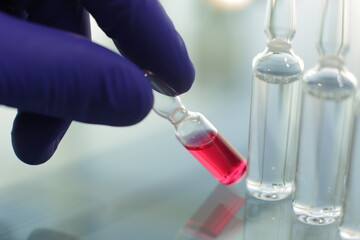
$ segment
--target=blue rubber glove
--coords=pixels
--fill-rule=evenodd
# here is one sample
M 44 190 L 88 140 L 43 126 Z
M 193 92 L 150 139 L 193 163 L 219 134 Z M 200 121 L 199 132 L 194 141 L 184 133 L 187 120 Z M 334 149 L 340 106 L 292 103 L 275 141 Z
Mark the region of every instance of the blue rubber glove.
M 151 86 L 148 80 L 144 76 L 144 69 L 155 74 L 178 93 L 183 93 L 190 89 L 194 79 L 194 70 L 182 40 L 157 0 L 2 0 L 0 4 L 0 104 L 16 108 L 18 112 L 13 124 L 12 139 L 15 154 L 24 162 L 31 164 L 40 164 L 46 161 L 52 156 L 70 124 L 72 120 L 88 123 L 122 126 L 132 125 L 142 120 L 151 109 L 153 102 Z M 114 40 L 123 57 L 89 41 L 89 21 L 87 10 L 91 13 L 105 33 Z

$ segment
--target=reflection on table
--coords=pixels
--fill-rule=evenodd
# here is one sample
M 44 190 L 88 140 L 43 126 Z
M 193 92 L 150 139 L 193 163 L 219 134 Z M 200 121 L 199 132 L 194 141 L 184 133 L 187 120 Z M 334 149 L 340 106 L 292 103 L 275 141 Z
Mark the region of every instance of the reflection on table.
M 305 224 L 299 221 L 295 216 L 292 210 L 292 199 L 288 198 L 282 201 L 270 202 L 259 200 L 252 197 L 244 191 L 244 184 L 241 183 L 238 187 L 230 187 L 218 185 L 214 190 L 198 209 L 180 229 L 175 240 L 205 240 L 220 239 L 231 240 L 229 239 L 254 240 L 270 239 L 279 240 L 340 240 L 339 236 L 338 223 L 325 226 L 314 226 Z
M 180 231 L 176 239 L 179 240 L 189 240 L 202 239 L 206 240 L 217 239 L 231 239 L 242 226 L 242 221 L 235 216 L 244 203 L 244 199 L 233 192 L 227 186 L 218 185 L 201 206 L 185 224 Z

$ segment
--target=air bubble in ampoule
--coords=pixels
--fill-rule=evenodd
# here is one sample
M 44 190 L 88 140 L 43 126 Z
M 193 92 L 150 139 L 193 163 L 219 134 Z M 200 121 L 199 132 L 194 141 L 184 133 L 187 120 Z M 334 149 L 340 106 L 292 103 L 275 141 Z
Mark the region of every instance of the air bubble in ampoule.
M 240 181 L 246 172 L 246 161 L 241 155 L 218 131 L 202 114 L 188 111 L 182 103 L 179 96 L 169 96 L 160 93 L 154 90 L 154 94 L 155 100 L 153 109 L 156 113 L 170 121 L 173 125 L 175 129 L 175 134 L 180 143 L 222 184 L 228 185 L 236 183 Z

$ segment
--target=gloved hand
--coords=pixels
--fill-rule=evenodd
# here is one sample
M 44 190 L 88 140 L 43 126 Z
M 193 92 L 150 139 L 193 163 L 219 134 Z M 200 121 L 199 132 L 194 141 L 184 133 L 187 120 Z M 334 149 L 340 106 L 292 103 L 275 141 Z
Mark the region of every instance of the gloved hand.
M 72 120 L 88 123 L 122 126 L 132 125 L 143 119 L 152 108 L 153 100 L 150 82 L 144 76 L 143 70 L 151 71 L 179 94 L 186 92 L 191 86 L 194 79 L 194 70 L 183 42 L 160 4 L 157 0 L 1 0 L 0 8 L 0 104 L 19 109 L 12 130 L 12 141 L 15 153 L 23 161 L 29 164 L 39 164 L 45 162 L 52 156 L 70 124 Z M 89 19 L 86 10 L 92 14 L 101 28 L 115 43 L 124 58 L 78 35 L 89 36 Z

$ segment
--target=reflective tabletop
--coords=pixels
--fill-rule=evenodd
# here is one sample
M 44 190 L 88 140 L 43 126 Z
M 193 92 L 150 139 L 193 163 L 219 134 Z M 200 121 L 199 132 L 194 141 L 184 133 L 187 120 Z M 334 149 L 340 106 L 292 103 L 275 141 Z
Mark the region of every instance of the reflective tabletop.
M 222 186 L 177 142 L 171 125 L 152 112 L 139 124 L 125 128 L 88 125 L 74 122 L 51 160 L 40 166 L 27 166 L 16 159 L 10 145 L 10 132 L 16 109 L 0 108 L 2 123 L 0 130 L 1 165 L 0 174 L 0 240 L 37 240 L 120 239 L 133 240 L 154 239 L 158 240 L 185 239 L 230 239 L 255 240 L 259 239 L 284 240 L 329 240 L 338 239 L 338 228 L 336 224 L 318 227 L 308 226 L 295 219 L 291 209 L 291 199 L 275 202 L 265 202 L 249 197 L 246 192 L 244 181 L 234 186 Z M 197 72 L 196 80 L 191 90 L 181 97 L 188 110 L 202 112 L 236 148 L 247 157 L 251 78 L 251 64 L 253 57 L 265 48 L 265 39 L 263 28 L 266 0 L 247 1 L 247 5 L 232 11 L 223 10 L 209 0 L 164 0 L 161 1 L 186 43 Z M 303 0 L 298 2 L 298 27 L 294 42 L 294 51 L 304 59 L 306 70 L 317 62 L 316 43 L 321 1 Z M 359 29 L 352 26 L 351 48 L 347 65 L 355 75 L 360 76 L 359 60 L 360 40 Z M 112 42 L 103 35 L 93 22 L 93 40 L 113 50 Z M 353 14 L 360 6 L 360 1 L 353 0 Z M 360 15 L 352 14 L 353 22 L 360 22 Z
M 296 240 L 332 240 L 339 239 L 337 224 L 319 227 L 303 224 L 294 217 L 291 208 L 291 199 L 275 202 L 267 202 L 255 199 L 246 194 L 244 183 L 229 187 L 212 182 L 202 171 L 177 168 L 176 173 L 168 174 L 166 178 L 158 176 L 153 177 L 154 181 L 144 178 L 156 174 L 134 160 L 130 168 L 125 169 L 108 158 L 89 160 L 80 168 L 65 168 L 55 174 L 42 176 L 31 181 L 10 187 L 1 191 L 0 208 L 1 212 L 0 229 L 0 239 L 14 240 L 19 239 L 47 240 L 104 239 L 166 239 L 187 240 L 232 239 L 255 240 L 259 239 Z M 132 170 L 135 180 L 122 177 L 124 171 Z

